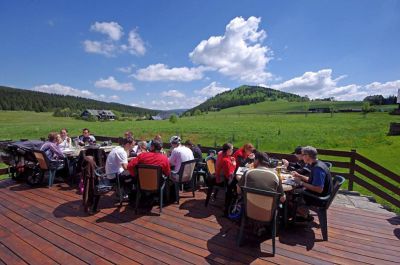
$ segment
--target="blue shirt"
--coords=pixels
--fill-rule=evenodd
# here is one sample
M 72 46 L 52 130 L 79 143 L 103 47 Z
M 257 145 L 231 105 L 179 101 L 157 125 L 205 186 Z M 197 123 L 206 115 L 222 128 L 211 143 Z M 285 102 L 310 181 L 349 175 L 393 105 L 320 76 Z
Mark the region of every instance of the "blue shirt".
M 312 180 L 311 184 L 314 186 L 322 187 L 323 189 L 324 185 L 326 176 L 326 174 L 322 168 L 316 167 L 313 171 Z

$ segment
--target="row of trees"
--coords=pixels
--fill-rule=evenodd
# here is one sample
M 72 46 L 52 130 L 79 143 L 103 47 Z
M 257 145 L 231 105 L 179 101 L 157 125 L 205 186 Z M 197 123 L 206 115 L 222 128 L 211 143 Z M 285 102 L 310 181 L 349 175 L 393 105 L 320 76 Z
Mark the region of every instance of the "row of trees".
M 138 116 L 149 115 L 156 115 L 159 111 L 130 106 L 116 103 L 108 103 L 100 101 L 84 98 L 39 92 L 12 88 L 8 87 L 0 86 L 0 110 L 26 111 L 47 112 L 52 112 L 58 109 L 61 110 L 69 108 L 72 114 L 85 109 L 103 109 L 117 111 L 123 113 L 133 114 Z
M 309 101 L 309 97 L 302 97 L 297 95 L 276 90 L 269 88 L 262 87 L 256 86 L 248 86 L 244 85 L 233 90 L 227 91 L 219 94 L 209 99 L 198 106 L 194 108 L 187 111 L 184 115 L 194 115 L 198 114 L 198 111 L 203 112 L 213 111 L 242 105 L 248 105 L 266 101 L 266 100 L 275 101 L 279 99 L 284 99 L 290 101 Z
M 396 104 L 397 98 L 397 97 L 393 95 L 391 96 L 385 97 L 381 95 L 371 95 L 373 96 L 368 96 L 363 99 L 364 102 L 368 102 L 372 105 L 387 105 Z

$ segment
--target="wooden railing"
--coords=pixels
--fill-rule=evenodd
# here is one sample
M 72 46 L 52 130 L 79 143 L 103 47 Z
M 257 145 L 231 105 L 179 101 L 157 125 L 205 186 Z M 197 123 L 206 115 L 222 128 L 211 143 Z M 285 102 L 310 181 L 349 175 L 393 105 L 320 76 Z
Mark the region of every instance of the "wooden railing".
M 392 204 L 400 208 L 400 199 L 394 197 L 383 190 L 379 186 L 384 188 L 400 196 L 400 176 L 356 152 L 356 150 L 346 151 L 318 149 L 318 153 L 321 159 L 332 164 L 332 175 L 336 174 L 341 175 L 348 180 L 348 190 L 353 191 L 354 182 Z M 290 161 L 295 160 L 295 156 L 290 154 L 267 152 L 270 157 L 278 159 L 286 159 Z M 122 137 L 95 136 L 98 143 L 111 140 L 114 143 L 121 143 Z M 219 150 L 221 147 L 201 147 L 202 153 L 207 153 L 211 150 Z M 335 157 L 346 160 L 348 161 L 340 161 L 328 159 L 324 159 L 324 156 Z M 7 174 L 8 168 L 0 169 L 0 174 Z M 164 144 L 164 148 L 169 148 L 170 144 Z M 371 171 L 373 170 L 379 174 L 377 174 Z M 334 171 L 338 169 L 342 169 L 339 171 Z

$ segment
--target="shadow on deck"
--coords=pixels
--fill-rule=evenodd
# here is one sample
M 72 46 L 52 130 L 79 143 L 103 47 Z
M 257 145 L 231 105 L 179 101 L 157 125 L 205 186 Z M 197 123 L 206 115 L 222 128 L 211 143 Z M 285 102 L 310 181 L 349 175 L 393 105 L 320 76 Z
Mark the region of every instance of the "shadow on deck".
M 191 193 L 183 193 L 180 205 L 172 204 L 165 207 L 160 217 L 156 206 L 148 212 L 136 215 L 131 207 L 125 205 L 120 208 L 116 207 L 114 196 L 102 197 L 99 207 L 100 212 L 93 216 L 89 216 L 83 212 L 80 196 L 65 184 L 59 184 L 50 189 L 46 188 L 31 189 L 24 184 L 19 184 L 9 180 L 0 181 L 0 263 L 11 264 L 88 264 L 228 264 L 255 264 L 264 263 L 287 264 L 395 264 L 400 261 L 400 217 L 332 205 L 328 212 L 329 232 L 329 242 L 324 242 L 317 223 L 307 226 L 295 226 L 279 232 L 275 257 L 270 257 L 271 241 L 268 236 L 262 237 L 248 236 L 245 240 L 245 246 L 240 248 L 236 247 L 237 224 L 221 216 L 221 202 L 210 203 L 208 208 L 204 207 L 205 193 L 198 191 L 195 198 L 191 198 Z

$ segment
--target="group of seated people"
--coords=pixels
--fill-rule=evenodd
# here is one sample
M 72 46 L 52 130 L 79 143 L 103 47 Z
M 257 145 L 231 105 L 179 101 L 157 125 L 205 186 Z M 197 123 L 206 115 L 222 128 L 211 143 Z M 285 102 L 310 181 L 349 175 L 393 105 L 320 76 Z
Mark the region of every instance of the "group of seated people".
M 229 206 L 232 202 L 233 197 L 235 193 L 240 194 L 242 186 L 265 190 L 275 191 L 281 194 L 280 201 L 283 203 L 287 199 L 282 187 L 282 182 L 276 174 L 270 174 L 271 170 L 270 159 L 266 153 L 256 151 L 250 143 L 246 144 L 235 152 L 233 152 L 233 144 L 227 143 L 222 146 L 222 150 L 218 154 L 216 161 L 216 185 L 226 182 L 227 190 L 225 201 L 224 215 L 228 215 Z M 318 154 L 316 148 L 309 146 L 304 147 L 297 147 L 294 153 L 298 161 L 292 162 L 283 159 L 283 165 L 292 175 L 296 184 L 297 189 L 304 190 L 317 196 L 322 197 L 329 195 L 332 188 L 332 180 L 330 170 L 325 163 L 318 159 Z M 311 197 L 304 197 L 304 201 L 297 203 L 296 208 L 297 220 L 305 219 L 307 221 L 312 219 L 308 210 L 308 205 L 313 205 L 316 203 Z M 246 166 L 252 168 L 247 170 L 239 182 L 234 178 L 239 167 L 244 167 Z
M 109 179 L 114 179 L 117 174 L 128 182 L 135 179 L 135 165 L 143 164 L 160 166 L 164 175 L 173 181 L 177 181 L 178 173 L 183 162 L 195 159 L 199 162 L 203 160 L 201 149 L 189 140 L 182 144 L 179 136 L 174 136 L 170 138 L 171 149 L 166 153 L 163 149 L 162 137 L 158 134 L 150 142 L 142 141 L 135 142 L 134 137 L 131 131 L 126 131 L 121 145 L 116 147 L 108 154 L 105 166 L 106 173 Z M 282 181 L 276 176 L 271 179 L 271 175 L 264 172 L 271 172 L 270 165 L 270 159 L 266 153 L 257 151 L 251 143 L 247 143 L 235 151 L 232 144 L 226 142 L 215 158 L 215 153 L 211 152 L 207 159 L 215 159 L 215 184 L 219 185 L 226 182 L 227 190 L 225 202 L 224 215 L 228 215 L 228 210 L 234 196 L 241 193 L 241 186 L 251 187 L 259 189 L 278 191 L 281 195 L 280 201 L 285 203 L 286 197 L 282 187 Z M 297 147 L 293 153 L 298 161 L 292 162 L 282 159 L 283 165 L 293 176 L 297 186 L 315 195 L 322 197 L 328 195 L 332 188 L 332 181 L 329 169 L 324 162 L 318 160 L 317 151 L 314 147 L 308 146 L 304 147 Z M 71 139 L 66 128 L 62 128 L 59 134 L 53 132 L 49 134 L 48 140 L 41 148 L 51 160 L 64 159 L 63 150 L 71 147 Z M 91 135 L 89 130 L 85 128 L 75 142 L 80 145 L 93 144 L 97 140 Z M 239 181 L 234 178 L 239 167 L 250 167 Z M 301 205 L 298 209 L 298 215 L 304 218 L 309 218 L 307 207 Z M 313 200 L 307 197 L 303 205 L 313 204 Z

